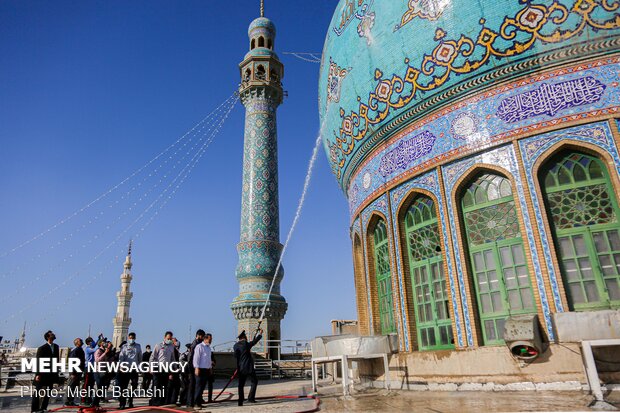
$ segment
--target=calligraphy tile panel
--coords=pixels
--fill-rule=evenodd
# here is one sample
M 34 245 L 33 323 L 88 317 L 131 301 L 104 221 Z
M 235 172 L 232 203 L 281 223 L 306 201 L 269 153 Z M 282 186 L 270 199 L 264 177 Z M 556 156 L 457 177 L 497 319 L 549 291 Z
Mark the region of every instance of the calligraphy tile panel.
M 348 191 L 349 206 L 352 219 L 370 202 L 384 190 L 436 166 L 457 159 L 498 146 L 516 136 L 528 135 L 542 128 L 559 127 L 590 117 L 617 113 L 620 109 L 620 57 L 611 57 L 535 75 L 530 78 L 498 87 L 474 96 L 429 115 L 393 137 L 363 163 L 352 178 Z

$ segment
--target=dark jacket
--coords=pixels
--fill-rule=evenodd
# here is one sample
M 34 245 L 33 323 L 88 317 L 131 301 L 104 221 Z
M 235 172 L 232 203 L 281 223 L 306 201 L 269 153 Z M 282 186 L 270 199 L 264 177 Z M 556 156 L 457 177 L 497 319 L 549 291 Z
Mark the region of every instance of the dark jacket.
M 74 347 L 69 354 L 69 358 L 74 358 L 80 360 L 79 367 L 82 372 L 86 371 L 85 370 L 85 353 L 82 347 Z
M 196 338 L 192 343 L 190 349 L 189 357 L 188 362 L 189 362 L 188 367 L 190 372 L 192 372 L 194 368 L 193 361 L 196 346 L 202 342 L 202 340 Z
M 244 340 L 239 341 L 235 344 L 233 348 L 234 352 L 237 362 L 237 369 L 239 374 L 250 374 L 254 372 L 254 363 L 253 358 L 251 352 L 251 348 L 259 342 L 263 335 L 258 334 L 251 342 Z
M 188 359 L 189 357 L 190 351 L 188 348 L 185 352 L 181 353 L 181 354 L 179 358 L 179 362 L 186 362 L 188 363 L 185 367 L 183 371 L 184 374 L 190 374 L 193 372 L 192 371 L 189 364 L 190 364 Z
M 37 349 L 36 358 L 38 364 L 42 360 L 50 360 L 55 359 L 59 361 L 60 359 L 60 355 L 59 346 L 53 343 L 51 347 L 49 343 L 45 343 Z M 45 373 L 38 373 L 35 375 L 39 375 L 41 384 L 46 385 L 51 385 L 58 381 L 58 374 L 53 372 Z

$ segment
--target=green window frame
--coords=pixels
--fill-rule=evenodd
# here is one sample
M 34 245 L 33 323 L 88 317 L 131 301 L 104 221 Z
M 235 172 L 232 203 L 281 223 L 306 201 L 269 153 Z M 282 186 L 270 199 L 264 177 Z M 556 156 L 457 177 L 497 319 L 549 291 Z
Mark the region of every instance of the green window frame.
M 505 320 L 512 315 L 536 313 L 536 307 L 518 218 L 510 181 L 501 175 L 485 173 L 478 176 L 462 193 L 461 205 L 469 255 L 469 262 L 473 278 L 484 345 L 498 345 L 504 343 L 503 336 Z
M 576 311 L 620 308 L 620 228 L 618 204 L 606 165 L 598 158 L 578 152 L 565 151 L 552 158 L 543 168 L 540 175 L 547 213 L 553 233 L 554 241 L 570 309 Z
M 443 265 L 443 258 L 436 210 L 434 201 L 429 196 L 418 196 L 413 200 L 404 217 L 406 244 L 416 325 L 417 342 L 419 350 L 454 349 L 452 326 L 449 310 L 449 299 Z
M 384 219 L 379 219 L 373 231 L 374 253 L 374 262 L 379 308 L 381 334 L 388 334 L 396 332 L 394 317 L 391 271 L 388 238 L 387 228 Z

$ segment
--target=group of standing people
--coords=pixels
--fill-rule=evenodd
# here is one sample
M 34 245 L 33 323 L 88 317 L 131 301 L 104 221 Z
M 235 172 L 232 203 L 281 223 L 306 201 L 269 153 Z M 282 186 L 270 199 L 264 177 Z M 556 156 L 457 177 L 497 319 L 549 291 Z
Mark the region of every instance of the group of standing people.
M 153 395 L 148 405 L 158 406 L 170 404 L 183 405 L 200 408 L 206 403 L 212 402 L 214 377 L 213 371 L 216 361 L 211 346 L 213 335 L 199 328 L 192 343 L 187 345 L 184 352 L 180 353 L 180 344 L 171 331 L 166 331 L 162 342 L 157 343 L 152 352 L 150 345 L 146 345 L 144 353 L 136 340 L 136 334 L 132 332 L 117 350 L 101 333 L 96 341 L 91 336 L 82 341 L 81 337 L 74 340 L 74 346 L 69 353 L 69 358 L 77 359 L 81 372 L 71 372 L 69 376 L 65 406 L 77 406 L 76 399 L 69 394 L 77 394 L 79 389 L 107 389 L 113 383 L 120 389 L 119 409 L 133 408 L 133 396 L 125 397 L 124 392 L 131 385 L 132 390 L 138 389 L 139 375 L 137 371 L 112 373 L 108 372 L 89 372 L 86 367 L 87 363 L 101 363 L 124 362 L 130 365 L 138 364 L 142 362 L 155 362 L 166 365 L 173 362 L 186 362 L 184 371 L 176 373 L 162 372 L 144 373 L 141 388 L 146 391 L 153 386 Z M 234 353 L 237 363 L 238 390 L 239 394 L 238 405 L 243 406 L 245 382 L 249 379 L 251 386 L 247 401 L 254 402 L 258 380 L 255 373 L 251 348 L 259 342 L 262 337 L 262 330 L 259 330 L 253 340 L 248 342 L 245 330 L 240 334 L 234 348 Z M 39 397 L 39 390 L 51 389 L 54 384 L 59 382 L 58 373 L 36 373 L 33 383 L 34 390 L 32 399 L 31 412 L 43 412 L 47 410 L 49 399 L 46 395 Z M 51 331 L 47 331 L 44 335 L 46 343 L 37 349 L 36 359 L 60 360 L 60 349 L 54 342 L 57 336 Z M 98 406 L 102 400 L 98 391 L 94 398 L 86 397 L 79 401 L 87 406 Z M 207 400 L 202 397 L 206 388 Z

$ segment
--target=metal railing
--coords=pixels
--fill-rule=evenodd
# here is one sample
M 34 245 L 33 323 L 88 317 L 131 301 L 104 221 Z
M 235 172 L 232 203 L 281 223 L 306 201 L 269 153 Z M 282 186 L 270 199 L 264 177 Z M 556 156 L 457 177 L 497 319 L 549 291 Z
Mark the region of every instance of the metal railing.
M 310 340 L 265 340 L 265 353 L 269 353 L 269 350 L 277 349 L 279 355 L 286 354 L 311 354 L 311 347 Z M 217 344 L 212 347 L 213 351 L 222 352 L 232 352 L 236 341 L 229 341 L 227 342 Z
M 256 353 L 267 357 L 255 361 L 255 367 L 263 371 L 267 369 L 267 362 L 271 370 L 270 378 L 301 377 L 305 377 L 311 370 L 311 345 L 309 340 L 266 340 L 264 345 L 261 351 Z M 221 343 L 213 346 L 213 351 L 222 352 L 232 352 L 235 341 Z

